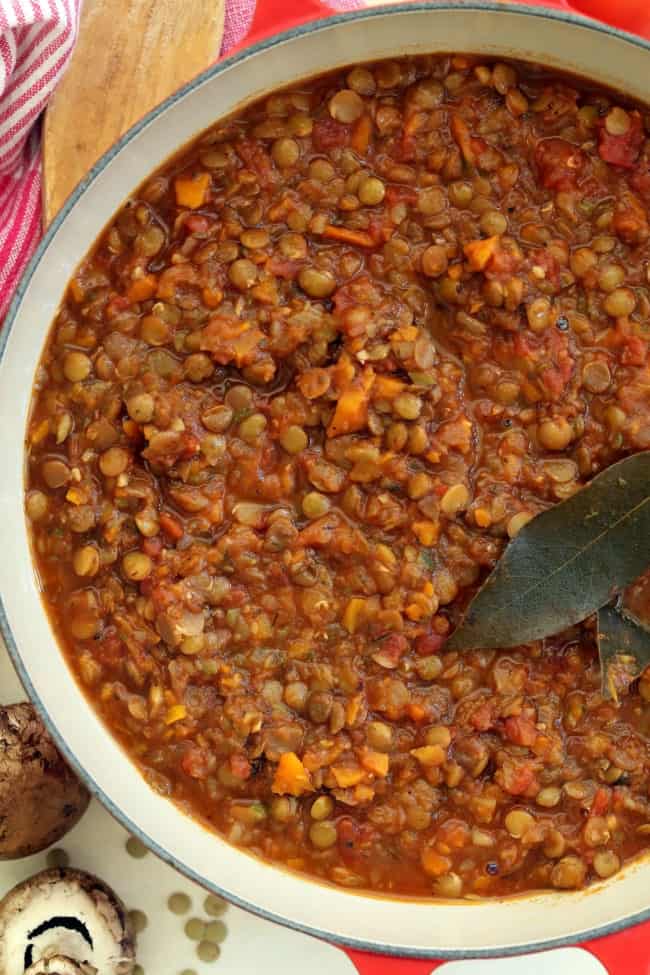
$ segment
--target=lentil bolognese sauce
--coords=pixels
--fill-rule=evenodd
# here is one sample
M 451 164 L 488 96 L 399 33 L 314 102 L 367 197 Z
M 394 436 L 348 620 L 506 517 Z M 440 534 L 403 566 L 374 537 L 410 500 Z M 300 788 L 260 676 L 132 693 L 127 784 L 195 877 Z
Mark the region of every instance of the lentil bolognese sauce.
M 593 86 L 522 64 L 437 56 L 352 67 L 271 95 L 208 131 L 145 183 L 123 207 L 70 282 L 38 369 L 28 435 L 27 511 L 44 599 L 80 686 L 152 786 L 233 842 L 259 855 L 343 886 L 408 895 L 492 896 L 543 888 L 576 888 L 612 874 L 649 843 L 650 679 L 642 678 L 617 705 L 601 696 L 593 626 L 512 651 L 451 654 L 444 642 L 479 583 L 527 519 L 574 492 L 618 457 L 650 446 L 650 374 L 648 369 L 650 148 L 645 110 Z

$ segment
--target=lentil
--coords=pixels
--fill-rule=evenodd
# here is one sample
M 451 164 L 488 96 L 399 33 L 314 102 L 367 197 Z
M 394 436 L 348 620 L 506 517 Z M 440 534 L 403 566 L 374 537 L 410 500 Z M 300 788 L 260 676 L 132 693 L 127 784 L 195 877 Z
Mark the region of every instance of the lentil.
M 303 428 L 293 425 L 288 427 L 284 433 L 280 436 L 280 441 L 284 449 L 291 454 L 297 454 L 304 450 L 308 444 L 308 437 Z
M 432 245 L 425 250 L 421 260 L 422 272 L 428 277 L 439 277 L 447 271 L 448 265 L 448 259 L 446 250 L 443 246 L 437 245 Z
M 227 935 L 227 928 L 223 921 L 217 920 L 206 923 L 204 939 L 214 944 L 219 944 L 223 942 Z
M 572 432 L 571 427 L 567 420 L 563 417 L 559 417 L 549 420 L 543 421 L 538 428 L 538 438 L 542 446 L 550 451 L 557 451 L 565 449 L 571 441 L 572 437 Z
M 226 901 L 214 895 L 209 895 L 205 900 L 203 905 L 205 913 L 210 917 L 220 917 L 226 910 L 228 905 Z
M 83 353 L 74 351 L 66 354 L 63 361 L 63 373 L 66 379 L 74 383 L 83 381 L 90 375 L 92 364 L 88 356 Z
M 636 298 L 633 291 L 628 288 L 617 288 L 608 294 L 604 302 L 604 310 L 613 317 L 623 317 L 632 314 L 636 306 Z
M 369 177 L 363 179 L 358 188 L 358 196 L 361 203 L 368 206 L 375 206 L 381 203 L 385 197 L 386 189 L 384 183 L 379 179 L 375 177 Z
M 198 918 L 191 918 L 185 924 L 184 929 L 186 936 L 191 940 L 198 942 L 202 940 L 205 934 L 206 924 L 205 922 Z
M 75 573 L 79 576 L 95 576 L 99 570 L 100 566 L 100 558 L 98 550 L 92 545 L 88 545 L 79 549 L 74 553 L 73 560 L 73 566 Z
M 197 947 L 197 955 L 200 960 L 206 963 L 210 963 L 218 959 L 220 954 L 220 949 L 218 945 L 210 941 L 201 941 Z
M 505 825 L 510 835 L 516 838 L 521 838 L 534 824 L 534 817 L 529 813 L 524 810 L 515 809 L 508 813 L 505 819 Z
M 168 900 L 168 906 L 171 912 L 175 914 L 180 915 L 187 913 L 191 906 L 191 901 L 188 895 L 181 892 L 171 894 Z
M 594 856 L 593 865 L 595 871 L 599 877 L 604 879 L 610 877 L 620 869 L 620 860 L 616 853 L 608 850 L 598 851 Z
M 299 145 L 294 139 L 288 138 L 280 138 L 274 143 L 272 149 L 272 156 L 277 165 L 281 168 L 288 168 L 294 165 L 298 161 L 300 153 Z

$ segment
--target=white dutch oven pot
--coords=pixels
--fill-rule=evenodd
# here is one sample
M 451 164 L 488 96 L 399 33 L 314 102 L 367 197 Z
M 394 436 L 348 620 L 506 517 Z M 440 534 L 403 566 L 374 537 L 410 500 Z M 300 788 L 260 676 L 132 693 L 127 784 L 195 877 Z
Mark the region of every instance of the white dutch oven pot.
M 269 90 L 349 63 L 407 54 L 459 51 L 525 59 L 587 77 L 650 102 L 650 43 L 575 13 L 577 7 L 650 37 L 649 0 L 556 0 L 548 0 L 547 7 L 473 0 L 392 6 L 334 16 L 316 0 L 300 0 L 299 11 L 281 0 L 261 0 L 252 31 L 256 43 L 207 71 L 148 115 L 99 161 L 53 222 L 22 281 L 1 336 L 0 405 L 3 463 L 0 490 L 0 626 L 18 672 L 62 750 L 96 795 L 121 822 L 165 860 L 207 888 L 260 915 L 346 947 L 361 975 L 427 975 L 443 959 L 506 955 L 577 943 L 597 956 L 612 975 L 650 974 L 650 928 L 640 923 L 650 918 L 650 864 L 640 859 L 613 879 L 582 892 L 547 893 L 504 901 L 434 903 L 374 897 L 321 884 L 257 860 L 211 834 L 149 788 L 85 700 L 60 653 L 41 601 L 31 560 L 23 508 L 24 433 L 35 366 L 67 280 L 105 224 L 135 186 L 197 132 Z M 292 29 L 268 38 L 279 26 Z

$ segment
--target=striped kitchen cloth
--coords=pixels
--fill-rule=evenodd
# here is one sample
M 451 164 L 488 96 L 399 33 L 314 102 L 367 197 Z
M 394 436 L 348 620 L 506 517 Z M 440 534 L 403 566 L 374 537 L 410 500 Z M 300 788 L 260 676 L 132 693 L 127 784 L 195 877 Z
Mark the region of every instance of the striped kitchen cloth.
M 39 118 L 72 53 L 77 35 L 81 0 L 0 0 L 0 324 L 3 319 L 20 276 L 35 248 L 41 234 L 41 182 Z M 221 54 L 225 54 L 244 37 L 250 26 L 256 0 L 228 0 L 223 42 Z M 335 10 L 351 9 L 362 5 L 363 0 L 329 0 L 328 6 Z
M 77 35 L 80 0 L 0 0 L 0 322 L 3 317 L 20 275 L 35 247 L 41 232 L 41 180 L 38 120 L 48 98 L 61 76 L 72 52 Z

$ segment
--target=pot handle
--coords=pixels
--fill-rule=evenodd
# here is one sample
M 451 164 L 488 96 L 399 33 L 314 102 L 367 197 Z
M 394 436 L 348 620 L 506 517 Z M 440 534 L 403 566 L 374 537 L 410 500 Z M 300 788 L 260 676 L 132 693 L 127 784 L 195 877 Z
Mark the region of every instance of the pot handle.
M 446 962 L 442 960 L 411 959 L 391 956 L 378 955 L 353 949 L 342 948 L 344 952 L 349 958 L 359 975 L 429 975 Z
M 648 923 L 642 923 L 626 929 L 622 932 L 609 935 L 578 945 L 599 960 L 609 975 L 646 975 L 650 970 L 650 936 Z
M 648 924 L 638 924 L 622 932 L 598 938 L 577 946 L 591 954 L 601 963 L 608 975 L 648 975 L 650 971 L 650 936 L 648 932 Z M 428 975 L 444 964 L 444 960 L 436 959 L 430 960 L 401 958 L 379 955 L 356 950 L 343 948 L 359 975 Z
M 575 12 L 601 21 L 611 26 L 650 39 L 650 8 L 647 0 L 569 0 L 568 8 Z
M 279 0 L 257 0 L 251 24 L 247 34 L 229 53 L 238 52 L 269 37 L 313 21 L 326 19 L 343 9 L 343 2 L 337 11 L 322 0 L 300 0 L 300 4 Z M 650 5 L 647 0 L 505 0 L 514 5 L 547 7 L 551 9 L 580 14 L 603 22 L 609 25 L 650 39 Z M 365 6 L 363 0 L 346 0 L 344 9 L 356 9 Z
M 276 34 L 292 29 L 306 23 L 327 18 L 333 15 L 336 11 L 321 0 L 300 0 L 300 4 L 284 0 L 256 0 L 252 20 L 248 31 L 241 41 L 228 51 L 229 55 L 240 51 Z

